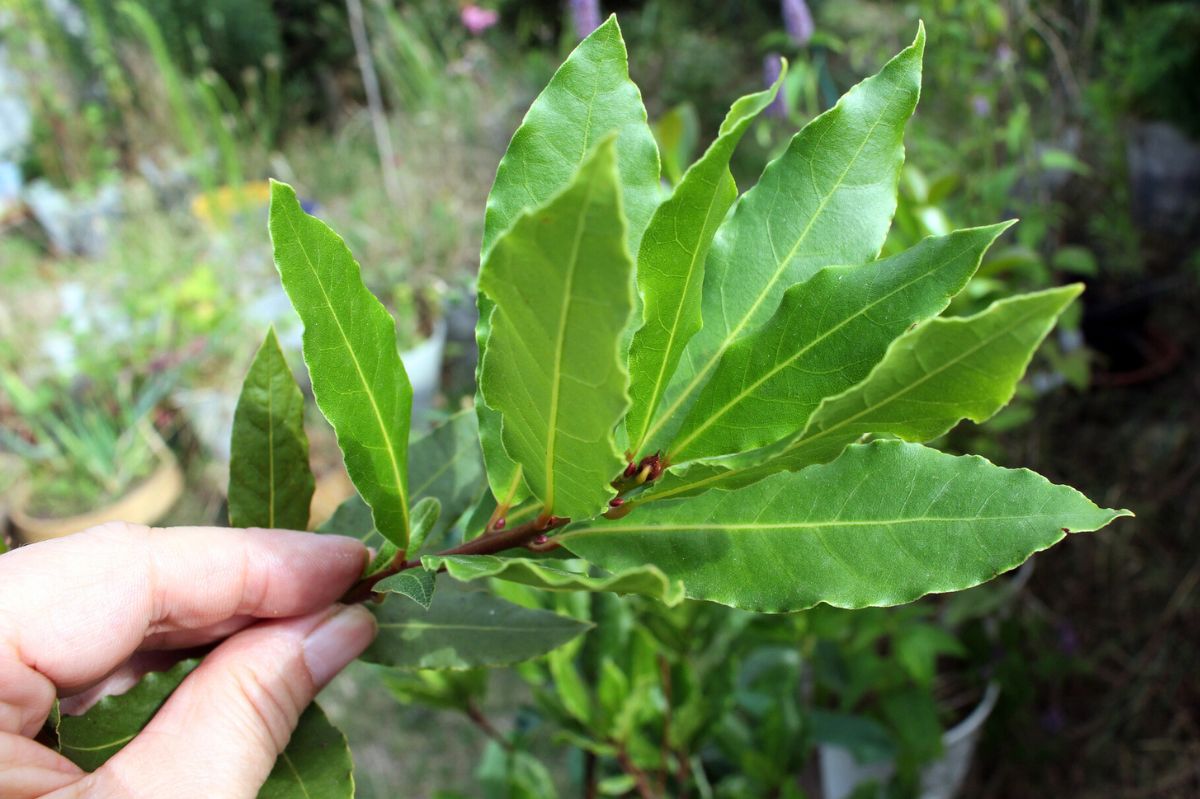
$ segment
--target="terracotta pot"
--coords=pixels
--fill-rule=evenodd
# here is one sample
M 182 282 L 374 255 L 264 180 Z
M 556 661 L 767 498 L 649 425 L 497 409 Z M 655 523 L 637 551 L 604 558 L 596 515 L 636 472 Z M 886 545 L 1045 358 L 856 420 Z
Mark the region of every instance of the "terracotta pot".
M 145 479 L 108 505 L 85 513 L 66 517 L 39 517 L 27 512 L 30 490 L 28 483 L 17 491 L 10 511 L 14 534 L 19 541 L 27 544 L 75 533 L 106 522 L 119 521 L 149 525 L 159 521 L 181 496 L 184 484 L 183 474 L 174 456 L 162 441 L 155 436 L 152 446 L 157 450 L 159 462 L 155 470 Z

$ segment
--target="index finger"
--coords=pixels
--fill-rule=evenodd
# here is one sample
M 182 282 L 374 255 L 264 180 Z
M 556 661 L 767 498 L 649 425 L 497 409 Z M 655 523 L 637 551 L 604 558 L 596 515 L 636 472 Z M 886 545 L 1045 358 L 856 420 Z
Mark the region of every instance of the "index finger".
M 71 694 L 100 679 L 124 662 L 148 636 L 210 626 L 236 616 L 274 618 L 305 614 L 336 602 L 361 574 L 368 555 L 362 543 L 350 538 L 273 530 L 190 527 L 156 529 L 114 523 L 61 539 L 19 549 L 0 558 L 0 730 L 27 731 L 30 723 L 40 724 L 56 693 Z

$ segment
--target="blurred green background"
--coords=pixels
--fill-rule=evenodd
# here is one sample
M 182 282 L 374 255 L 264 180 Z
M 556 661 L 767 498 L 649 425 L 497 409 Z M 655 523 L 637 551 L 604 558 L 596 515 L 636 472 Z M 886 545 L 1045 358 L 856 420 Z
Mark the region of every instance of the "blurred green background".
M 791 65 L 781 98 L 744 140 L 733 169 L 746 186 L 795 131 L 910 41 L 921 18 L 928 28 L 923 99 L 909 131 L 899 205 L 886 253 L 955 228 L 1020 217 L 949 312 L 964 315 L 1013 292 L 1083 280 L 1087 293 L 1039 354 L 1013 404 L 985 426 L 963 426 L 939 443 L 1073 483 L 1102 505 L 1133 508 L 1139 518 L 1035 558 L 1032 568 L 952 600 L 930 599 L 905 608 L 756 618 L 693 602 L 671 611 L 630 599 L 520 597 L 607 623 L 580 646 L 513 671 L 406 676 L 356 666 L 325 698 L 355 745 L 360 796 L 658 796 L 666 768 L 697 797 L 847 797 L 830 784 L 838 759 L 875 769 L 854 796 L 1189 797 L 1200 795 L 1200 503 L 1192 491 L 1200 471 L 1197 282 L 1200 277 L 1200 3 L 1105 0 L 652 0 L 602 3 L 579 0 L 3 0 L 0 4 L 0 531 L 12 545 L 74 530 L 112 514 L 149 523 L 223 524 L 229 429 L 241 378 L 268 324 L 298 361 L 300 330 L 274 273 L 266 230 L 266 179 L 284 179 L 351 244 L 370 286 L 393 312 L 425 425 L 469 404 L 473 391 L 474 284 L 484 203 L 498 160 L 527 105 L 571 47 L 607 13 L 617 12 L 671 183 L 703 151 L 732 100 L 767 83 L 784 57 Z M 314 526 L 350 494 L 332 435 L 312 413 L 310 434 L 319 481 Z M 983 722 L 957 776 L 945 732 L 970 718 Z

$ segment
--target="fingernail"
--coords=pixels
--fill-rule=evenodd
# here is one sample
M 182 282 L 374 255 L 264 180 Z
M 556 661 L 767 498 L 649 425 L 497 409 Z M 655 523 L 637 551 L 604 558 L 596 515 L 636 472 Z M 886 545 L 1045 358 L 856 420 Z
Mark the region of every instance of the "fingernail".
M 376 633 L 376 623 L 372 614 L 361 605 L 352 605 L 340 609 L 310 632 L 304 639 L 303 652 L 305 662 L 315 686 L 322 687 L 372 643 Z

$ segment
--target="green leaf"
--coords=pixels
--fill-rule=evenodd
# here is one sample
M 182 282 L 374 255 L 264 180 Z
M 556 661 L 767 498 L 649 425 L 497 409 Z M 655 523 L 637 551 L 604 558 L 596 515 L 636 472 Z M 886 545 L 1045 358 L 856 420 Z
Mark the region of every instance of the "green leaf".
M 481 257 L 482 262 L 501 235 L 524 213 L 545 203 L 566 187 L 597 142 L 610 133 L 617 133 L 616 156 L 627 226 L 628 251 L 634 254 L 660 195 L 658 153 L 637 86 L 628 77 L 628 56 L 614 15 L 578 45 L 531 106 L 500 163 L 487 203 Z M 489 484 L 498 501 L 521 501 L 526 495 L 515 463 L 501 443 L 500 419 L 477 391 L 476 404 Z M 493 299 L 483 290 L 478 293 L 479 317 L 476 334 L 481 369 L 490 340 Z
M 408 456 L 411 497 L 415 502 L 430 496 L 438 499 L 441 505 L 441 516 L 430 532 L 431 536 L 448 528 L 468 509 L 480 494 L 484 477 L 477 419 L 473 411 L 467 410 L 455 414 L 423 436 L 411 442 Z M 410 550 L 415 552 L 418 548 L 410 545 Z
M 331 723 L 324 712 L 314 703 L 309 706 L 300 717 L 298 725 L 258 794 L 258 799 L 353 799 L 355 788 L 352 757 L 345 735 Z
M 315 485 L 308 458 L 308 443 L 303 424 L 304 398 L 285 359 L 272 328 L 261 346 L 245 379 L 234 416 L 232 437 L 228 499 L 230 525 L 236 527 L 257 527 L 305 530 L 308 525 L 310 505 Z
M 651 449 L 665 449 L 679 423 L 727 349 L 741 336 L 760 327 L 775 311 L 786 289 L 828 265 L 860 265 L 876 258 L 884 242 L 895 207 L 905 125 L 918 101 L 925 34 L 922 26 L 913 44 L 894 58 L 878 74 L 853 87 L 836 106 L 812 121 L 794 138 L 785 153 L 767 167 L 757 185 L 740 198 L 730 218 L 719 228 L 707 260 L 702 305 L 704 325 L 689 343 L 647 438 Z
M 407 597 L 425 609 L 429 609 L 434 595 L 435 585 L 435 573 L 422 568 L 417 569 L 407 569 L 382 580 L 374 586 L 374 591 L 382 593 L 395 593 Z
M 425 435 L 412 441 L 408 453 L 410 489 L 414 517 L 421 500 L 435 497 L 440 503 L 441 511 L 434 524 L 424 535 L 425 543 L 430 542 L 451 526 L 472 504 L 481 490 L 483 465 L 479 447 L 477 421 L 472 411 L 464 411 L 454 415 Z M 340 505 L 329 519 L 318 528 L 318 532 L 354 536 L 383 553 L 384 539 L 375 531 L 370 509 L 359 495 L 355 494 Z M 408 549 L 415 553 L 421 546 L 415 528 Z M 396 548 L 388 542 L 394 555 Z
M 884 355 L 890 343 L 912 325 L 939 314 L 968 282 L 988 247 L 1011 223 L 958 231 L 947 236 L 926 239 L 903 253 L 867 265 L 830 267 L 785 292 L 777 313 L 760 329 L 729 346 L 683 424 L 672 447 L 670 461 L 680 463 L 697 458 L 728 454 L 766 445 L 800 431 L 821 401 L 858 383 Z
M 775 84 L 767 90 L 740 98 L 730 109 L 715 140 L 700 160 L 690 167 L 669 198 L 658 207 L 650 221 L 637 256 L 637 286 L 643 300 L 643 326 L 634 334 L 629 357 L 631 406 L 626 418 L 627 435 L 634 452 L 639 450 L 653 416 L 689 340 L 701 327 L 701 292 L 704 280 L 704 264 L 714 235 L 737 196 L 737 188 L 729 169 L 730 157 L 753 119 L 772 102 L 784 78 L 784 69 Z
M 550 653 L 546 659 L 554 691 L 567 713 L 587 727 L 591 718 L 591 695 L 579 671 L 575 665 L 573 653 L 564 648 Z
M 82 716 L 62 716 L 59 725 L 60 752 L 85 771 L 95 771 L 136 736 L 151 719 L 185 677 L 199 664 L 197 659 L 181 661 L 167 672 L 149 672 L 132 688 L 124 694 L 104 697 Z
M 636 566 L 611 575 L 595 576 L 564 569 L 562 561 L 545 561 L 528 558 L 508 558 L 489 555 L 461 556 L 425 556 L 421 564 L 432 571 L 444 567 L 452 578 L 464 582 L 492 578 L 506 580 L 548 590 L 606 592 L 621 594 L 638 594 L 653 597 L 671 607 L 683 600 L 683 586 L 677 581 L 671 581 L 659 570 L 652 566 Z
M 1061 312 L 1082 291 L 1080 286 L 1067 286 L 999 301 L 975 316 L 933 319 L 898 338 L 866 380 L 840 395 L 825 399 L 799 435 L 762 449 L 723 458 L 695 462 L 667 474 L 645 500 L 687 496 L 715 488 L 733 489 L 784 469 L 794 470 L 835 459 L 845 448 L 865 434 L 886 434 L 917 442 L 930 441 L 944 434 L 964 418 L 982 423 L 1009 402 L 1031 358 Z
M 623 202 L 628 217 L 628 250 L 634 253 L 660 196 L 660 172 L 658 151 L 638 88 L 628 76 L 628 57 L 617 20 L 613 14 L 574 49 L 530 107 L 501 161 L 487 202 L 482 252 L 485 257 L 500 237 L 525 212 L 544 203 L 566 186 L 598 142 L 611 133 L 618 135 L 615 149 Z
M 822 404 L 803 433 L 787 447 L 781 457 L 791 469 L 833 458 L 848 443 L 868 432 L 893 435 L 911 441 L 929 441 L 943 434 L 963 418 L 982 423 L 1009 402 L 1036 349 L 1053 327 L 1059 315 L 1083 290 L 1078 284 L 1000 300 L 976 316 L 936 319 L 898 339 L 878 366 L 862 384 Z
M 813 737 L 817 742 L 847 749 L 858 763 L 865 764 L 889 759 L 895 756 L 896 746 L 887 729 L 873 719 L 863 716 L 814 709 L 809 711 Z
M 893 646 L 897 660 L 912 679 L 919 685 L 930 686 L 936 674 L 938 656 L 950 655 L 965 657 L 967 653 L 963 645 L 943 627 L 933 624 L 910 624 L 898 631 L 893 640 Z
M 283 285 L 304 324 L 303 348 L 317 404 L 335 430 L 349 476 L 372 511 L 376 530 L 402 550 L 408 541 L 407 448 L 411 414 L 412 389 L 398 353 L 394 319 L 364 285 L 359 266 L 342 240 L 327 225 L 303 211 L 291 186 L 273 181 L 269 225 L 276 263 Z
M 404 669 L 461 669 L 482 666 L 505 666 L 544 654 L 568 642 L 588 629 L 588 624 L 543 610 L 524 608 L 480 592 L 441 590 L 436 593 L 429 609 L 425 610 L 412 603 L 387 602 L 371 608 L 379 620 L 379 635 L 362 657 L 369 662 Z
M 411 512 L 411 529 L 410 546 L 413 551 L 420 550 L 430 531 L 436 526 L 441 514 L 441 502 L 435 497 L 426 497 L 415 504 Z
M 200 661 L 193 659 L 181 662 L 166 672 L 149 672 L 127 693 L 103 698 L 82 716 L 62 716 L 58 725 L 60 752 L 85 771 L 95 771 L 140 733 L 176 689 Z M 344 735 L 331 724 L 321 710 L 313 703 L 301 716 L 298 726 L 259 794 L 260 799 L 333 799 L 353 797 L 354 785 L 350 752 Z
M 1032 471 L 1001 469 L 977 456 L 954 457 L 917 445 L 892 440 L 851 447 L 832 463 L 774 475 L 735 491 L 710 491 L 698 497 L 652 503 L 617 521 L 598 520 L 570 529 L 558 538 L 568 550 L 610 571 L 651 563 L 672 578 L 682 579 L 688 596 L 761 612 L 784 612 L 806 608 L 820 602 L 847 608 L 905 603 L 928 593 L 961 590 L 991 579 L 1062 539 L 1066 533 L 1097 530 L 1128 511 L 1102 510 L 1070 487 L 1053 485 Z
M 614 138 L 604 140 L 565 190 L 536 212 L 523 215 L 490 252 L 481 269 L 479 287 L 496 301 L 491 338 L 482 364 L 481 387 L 488 405 L 503 414 L 502 438 L 506 450 L 523 468 L 524 481 L 548 512 L 580 519 L 598 512 L 615 493 L 608 483 L 624 464 L 612 436 L 627 406 L 627 375 L 621 355 L 621 337 L 632 308 L 630 277 L 632 266 L 624 244 L 624 225 L 616 175 Z

